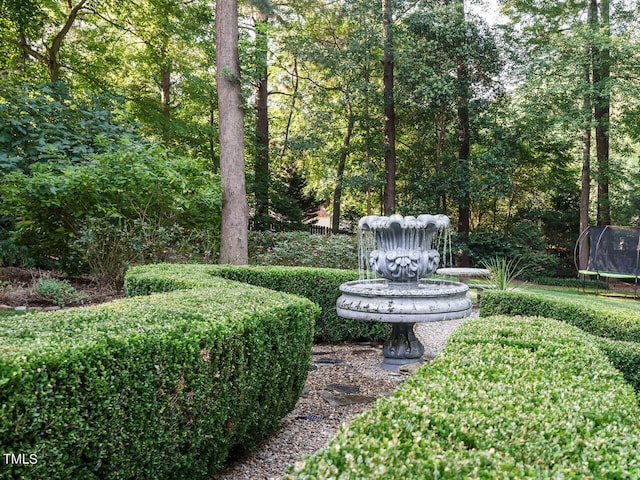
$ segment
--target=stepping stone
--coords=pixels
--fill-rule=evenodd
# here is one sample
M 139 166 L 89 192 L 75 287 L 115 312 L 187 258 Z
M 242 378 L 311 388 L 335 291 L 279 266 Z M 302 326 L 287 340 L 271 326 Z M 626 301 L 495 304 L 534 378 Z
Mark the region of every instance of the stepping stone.
M 335 394 L 328 392 L 320 392 L 319 394 L 321 398 L 328 402 L 330 406 L 335 407 L 340 407 L 355 404 L 369 403 L 375 401 L 376 397 L 366 395 L 352 394 Z
M 314 363 L 323 364 L 338 364 L 343 363 L 343 360 L 336 358 L 327 357 L 325 358 L 320 358 L 316 360 L 314 360 Z
M 311 414 L 310 415 L 298 416 L 297 415 L 296 419 L 301 420 L 305 420 L 317 422 L 322 421 L 325 419 L 323 417 Z
M 372 348 L 368 348 L 370 349 L 361 349 L 353 350 L 351 353 L 355 355 L 377 353 L 377 350 Z
M 326 385 L 325 389 L 330 390 L 335 390 L 342 393 L 351 394 L 355 394 L 359 393 L 360 389 L 360 387 L 356 385 L 331 384 L 327 385 Z
M 398 368 L 399 372 L 406 375 L 411 375 L 416 372 L 416 370 L 422 366 L 424 364 L 420 363 L 412 363 L 410 364 L 403 365 Z

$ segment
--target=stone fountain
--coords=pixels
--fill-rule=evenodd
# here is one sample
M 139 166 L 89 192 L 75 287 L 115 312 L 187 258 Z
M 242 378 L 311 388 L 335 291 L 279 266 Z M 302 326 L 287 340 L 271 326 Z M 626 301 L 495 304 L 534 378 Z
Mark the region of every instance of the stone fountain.
M 359 230 L 372 239 L 372 246 L 364 251 L 364 257 L 368 256 L 368 266 L 371 271 L 383 278 L 365 278 L 340 285 L 341 295 L 337 301 L 337 314 L 344 318 L 391 323 L 392 328 L 391 337 L 384 343 L 382 368 L 393 370 L 405 364 L 422 362 L 424 347 L 414 333 L 414 323 L 459 319 L 470 315 L 472 308 L 467 285 L 457 282 L 424 278 L 434 273 L 440 262 L 439 252 L 431 247 L 435 233 L 449 228 L 449 218 L 443 215 L 424 215 L 416 217 L 396 215 L 386 216 L 366 216 L 359 221 Z

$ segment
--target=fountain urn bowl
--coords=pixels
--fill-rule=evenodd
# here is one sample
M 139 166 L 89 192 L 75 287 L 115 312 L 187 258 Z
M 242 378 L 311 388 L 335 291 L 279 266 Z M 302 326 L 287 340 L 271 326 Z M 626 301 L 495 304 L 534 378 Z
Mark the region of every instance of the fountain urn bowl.
M 387 217 L 369 216 L 362 218 L 359 225 L 361 231 L 373 236 L 373 246 L 368 256 L 368 263 L 371 271 L 384 278 L 358 280 L 344 283 L 340 287 L 341 295 L 337 301 L 337 314 L 344 318 L 391 323 L 392 331 L 383 348 L 383 368 L 393 370 L 404 364 L 421 362 L 425 349 L 415 335 L 413 328 L 415 323 L 458 319 L 469 316 L 471 312 L 471 301 L 468 294 L 468 286 L 461 283 L 443 280 L 423 279 L 438 268 L 440 257 L 439 252 L 431 248 L 435 232 L 449 227 L 449 218 L 443 215 L 430 215 L 410 216 L 392 215 Z

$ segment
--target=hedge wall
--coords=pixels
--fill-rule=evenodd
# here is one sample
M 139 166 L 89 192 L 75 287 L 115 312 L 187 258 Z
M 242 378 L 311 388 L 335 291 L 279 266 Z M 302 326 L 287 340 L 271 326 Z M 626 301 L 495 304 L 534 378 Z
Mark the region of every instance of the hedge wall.
M 358 272 L 350 270 L 324 269 L 300 267 L 188 265 L 162 264 L 137 267 L 130 269 L 126 276 L 125 287 L 128 295 L 144 294 L 197 284 L 205 285 L 213 275 L 229 279 L 301 296 L 308 298 L 320 306 L 322 312 L 315 326 L 315 341 L 336 342 L 364 339 L 383 341 L 389 336 L 389 326 L 383 323 L 349 320 L 338 317 L 336 313 L 336 301 L 340 294 L 339 285 L 358 278 Z
M 326 448 L 298 463 L 286 479 L 431 479 L 636 478 L 640 477 L 639 432 L 640 409 L 633 390 L 585 333 L 574 327 L 551 319 L 493 317 L 467 322 L 451 337 L 444 351 L 431 363 L 418 370 L 392 397 L 378 401 L 373 409 L 340 430 Z
M 480 309 L 480 316 L 486 316 L 499 314 L 508 315 L 517 315 L 542 316 L 559 320 L 578 327 L 594 336 L 593 340 L 607 356 L 614 366 L 622 372 L 625 379 L 640 393 L 640 315 L 628 310 L 607 308 L 536 294 L 519 291 L 495 291 L 484 291 Z
M 483 294 L 480 309 L 480 316 L 486 316 L 498 314 L 511 315 L 531 315 L 540 316 L 562 320 L 587 332 L 600 337 L 623 341 L 640 342 L 640 316 L 632 311 L 594 306 L 586 302 L 571 301 L 566 299 L 559 299 L 544 295 L 528 293 L 523 291 L 486 290 Z
M 320 310 L 313 303 L 305 299 L 212 277 L 200 288 L 127 299 L 99 306 L 8 318 L 0 321 L 0 455 L 0 478 L 47 479 L 182 479 L 205 478 L 220 467 L 234 447 L 248 448 L 279 425 L 279 419 L 294 407 L 306 379 L 315 319 Z M 4 454 L 25 455 L 32 465 L 8 465 Z M 166 278 L 166 289 L 176 288 L 182 280 Z

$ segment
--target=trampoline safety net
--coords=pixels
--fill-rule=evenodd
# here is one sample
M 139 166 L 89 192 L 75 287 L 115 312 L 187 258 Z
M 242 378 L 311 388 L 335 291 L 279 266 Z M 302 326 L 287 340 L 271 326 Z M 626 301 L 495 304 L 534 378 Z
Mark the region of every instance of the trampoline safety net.
M 593 275 L 616 278 L 638 278 L 640 274 L 640 228 L 619 226 L 591 226 L 581 233 L 576 243 L 574 251 L 574 259 L 577 270 L 580 274 Z M 588 248 L 589 254 L 586 268 L 580 268 L 580 249 Z

